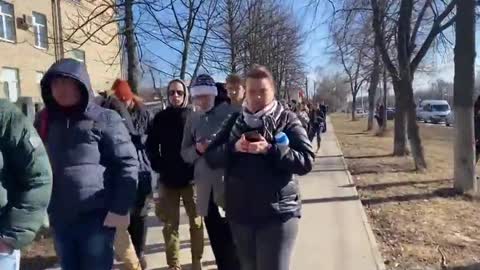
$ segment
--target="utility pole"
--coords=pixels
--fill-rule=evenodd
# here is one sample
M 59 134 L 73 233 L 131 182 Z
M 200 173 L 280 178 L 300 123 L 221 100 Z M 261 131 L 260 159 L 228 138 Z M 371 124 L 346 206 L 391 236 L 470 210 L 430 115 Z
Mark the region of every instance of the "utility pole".
M 474 115 L 473 105 L 474 101 L 475 63 L 476 50 L 475 45 L 475 0 L 462 0 L 457 2 L 457 11 L 455 28 L 455 36 L 456 42 L 454 52 L 455 73 L 454 80 L 454 106 L 456 127 L 454 157 L 454 185 L 455 189 L 461 192 L 473 191 L 474 193 L 478 193 L 478 184 L 475 178 L 475 152 L 474 123 L 473 119 Z

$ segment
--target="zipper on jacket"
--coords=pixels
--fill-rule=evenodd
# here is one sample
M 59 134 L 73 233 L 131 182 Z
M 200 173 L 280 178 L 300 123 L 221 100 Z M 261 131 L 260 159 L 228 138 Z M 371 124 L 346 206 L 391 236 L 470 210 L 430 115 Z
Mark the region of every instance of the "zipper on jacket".
M 67 129 L 69 129 L 70 125 L 70 120 L 71 119 L 67 118 Z

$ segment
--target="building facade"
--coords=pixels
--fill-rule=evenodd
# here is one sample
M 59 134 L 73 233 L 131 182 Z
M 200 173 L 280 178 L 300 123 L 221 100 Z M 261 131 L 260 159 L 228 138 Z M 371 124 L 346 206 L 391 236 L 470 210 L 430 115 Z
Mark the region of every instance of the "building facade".
M 97 0 L 0 0 L 0 97 L 9 99 L 13 102 L 17 101 L 19 97 L 32 97 L 35 102 L 40 102 L 40 80 L 49 67 L 59 58 L 72 58 L 85 63 L 90 74 L 94 90 L 104 90 L 109 89 L 115 79 L 121 76 L 121 56 L 118 35 L 118 24 L 112 23 L 92 35 L 95 30 L 95 26 L 104 25 L 103 20 L 108 20 L 114 17 L 113 12 L 103 14 L 90 22 L 85 23 L 95 10 Z

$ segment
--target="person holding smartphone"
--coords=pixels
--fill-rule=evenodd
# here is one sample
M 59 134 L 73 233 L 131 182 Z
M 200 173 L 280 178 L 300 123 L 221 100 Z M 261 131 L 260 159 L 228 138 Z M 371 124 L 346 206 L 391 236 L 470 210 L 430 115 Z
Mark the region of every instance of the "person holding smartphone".
M 212 168 L 225 168 L 226 202 L 226 215 L 231 227 L 233 236 L 241 263 L 242 270 L 288 270 L 295 240 L 298 232 L 298 224 L 301 213 L 301 201 L 298 181 L 294 175 L 304 175 L 311 171 L 314 158 L 314 153 L 306 132 L 296 114 L 284 108 L 275 98 L 275 85 L 271 72 L 265 67 L 257 66 L 248 72 L 246 83 L 246 101 L 243 106 L 243 111 L 232 115 L 208 147 L 205 156 L 208 163 Z
M 182 156 L 186 162 L 194 165 L 194 181 L 196 189 L 197 201 L 197 210 L 200 215 L 205 218 L 205 223 L 218 268 L 218 270 L 234 270 L 239 269 L 239 263 L 228 223 L 220 214 L 219 207 L 224 208 L 224 187 L 223 180 L 224 170 L 210 168 L 206 162 L 204 154 L 208 146 L 215 137 L 222 124 L 236 110 L 225 101 L 215 106 L 215 101 L 218 91 L 216 84 L 211 76 L 203 74 L 197 77 L 191 87 L 192 102 L 196 108 L 196 112 L 191 115 L 186 123 L 182 145 Z

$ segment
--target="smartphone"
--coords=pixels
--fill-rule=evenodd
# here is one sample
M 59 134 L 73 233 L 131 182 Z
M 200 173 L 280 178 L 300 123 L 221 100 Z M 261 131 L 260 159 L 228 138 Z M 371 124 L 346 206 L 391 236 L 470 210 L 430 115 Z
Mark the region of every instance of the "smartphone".
M 261 136 L 259 132 L 255 130 L 256 131 L 251 131 L 244 133 L 245 138 L 250 142 L 257 142 L 261 140 Z

